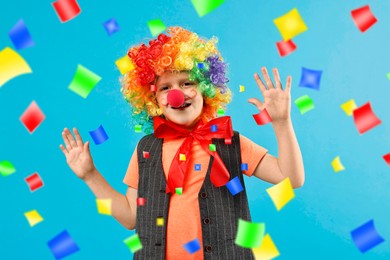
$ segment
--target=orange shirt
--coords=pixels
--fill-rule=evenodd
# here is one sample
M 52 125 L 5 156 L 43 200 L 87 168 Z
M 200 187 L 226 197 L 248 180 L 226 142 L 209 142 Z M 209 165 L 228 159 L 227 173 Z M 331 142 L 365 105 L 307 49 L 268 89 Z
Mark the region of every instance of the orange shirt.
M 183 193 L 180 195 L 175 194 L 171 195 L 168 214 L 166 244 L 166 259 L 169 260 L 183 259 L 184 255 L 186 260 L 198 260 L 203 259 L 203 251 L 202 234 L 200 213 L 198 199 L 198 194 L 205 178 L 210 158 L 209 154 L 203 150 L 197 141 L 193 142 L 189 170 L 183 184 Z M 251 176 L 261 160 L 268 151 L 240 134 L 241 156 L 242 163 L 248 163 L 248 171 L 244 172 L 247 176 Z M 169 168 L 175 154 L 185 138 L 164 140 L 162 150 L 162 163 L 166 179 L 168 179 Z M 138 189 L 138 177 L 139 179 L 137 148 L 136 148 L 130 161 L 128 170 L 123 182 L 129 186 Z M 184 248 L 183 245 L 195 239 L 198 238 L 201 246 L 200 250 L 190 255 Z M 201 171 L 194 171 L 194 164 L 201 164 Z

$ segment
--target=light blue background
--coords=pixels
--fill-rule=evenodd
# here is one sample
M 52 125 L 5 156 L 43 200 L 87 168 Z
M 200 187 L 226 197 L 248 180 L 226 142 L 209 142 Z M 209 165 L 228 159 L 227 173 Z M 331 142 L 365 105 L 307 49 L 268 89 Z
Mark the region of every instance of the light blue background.
M 277 145 L 272 125 L 258 127 L 251 116 L 258 111 L 246 100 L 251 97 L 262 97 L 251 75 L 262 66 L 278 67 L 282 78 L 293 75 L 292 101 L 303 95 L 309 95 L 315 103 L 315 109 L 303 115 L 292 102 L 292 119 L 304 159 L 306 178 L 305 186 L 296 190 L 296 198 L 278 213 L 264 189 L 272 185 L 254 178 L 246 180 L 253 221 L 263 222 L 282 255 L 277 259 L 390 259 L 390 248 L 388 240 L 364 254 L 354 246 L 349 232 L 373 218 L 380 236 L 390 239 L 390 169 L 381 156 L 390 152 L 390 83 L 386 76 L 390 69 L 389 59 L 390 1 L 294 1 L 228 0 L 212 13 L 200 19 L 190 1 L 126 1 L 122 0 L 100 1 L 78 0 L 83 12 L 78 17 L 66 23 L 61 23 L 49 1 L 3 1 L 0 7 L 0 49 L 13 45 L 8 36 L 9 31 L 22 17 L 37 45 L 19 52 L 32 67 L 33 73 L 15 78 L 0 88 L 0 160 L 10 160 L 18 171 L 9 177 L 0 177 L 0 259 L 54 259 L 46 243 L 63 230 L 67 230 L 81 249 L 67 259 L 132 259 L 132 254 L 122 241 L 134 233 L 125 229 L 111 217 L 97 214 L 95 198 L 86 185 L 71 172 L 58 145 L 62 142 L 61 132 L 64 127 L 78 127 L 85 140 L 91 140 L 88 132 L 103 125 L 109 136 L 109 141 L 99 146 L 92 144 L 91 148 L 96 166 L 114 188 L 124 194 L 127 188 L 122 182 L 131 154 L 142 135 L 134 133 L 129 123 L 129 110 L 119 91 L 119 72 L 113 62 L 125 54 L 129 46 L 150 38 L 147 21 L 159 18 L 168 26 L 179 25 L 189 28 L 206 37 L 216 36 L 220 39 L 219 47 L 230 68 L 230 86 L 235 94 L 226 114 L 232 116 L 234 128 L 268 149 L 271 154 L 277 155 Z M 293 39 L 299 48 L 289 56 L 280 58 L 274 44 L 282 38 L 272 20 L 294 8 L 298 9 L 309 30 Z M 369 101 L 382 124 L 362 135 L 358 133 L 351 117 L 346 116 L 340 105 L 353 97 L 359 107 Z M 81 64 L 101 76 L 102 80 L 85 100 L 67 89 L 76 70 L 77 64 Z M 47 117 L 34 133 L 30 134 L 20 122 L 19 117 L 34 99 Z M 361 33 L 353 23 L 350 11 L 368 4 L 379 21 L 365 33 Z M 320 91 L 298 87 L 302 67 L 323 71 Z M 23 179 L 37 171 L 46 185 L 32 194 Z M 44 221 L 31 229 L 23 213 L 35 209 L 44 217 Z M 119 32 L 109 37 L 101 24 L 111 18 L 116 18 L 121 28 Z M 335 156 L 340 156 L 346 170 L 335 174 L 330 164 Z M 239 93 L 239 85 L 247 86 L 245 92 Z

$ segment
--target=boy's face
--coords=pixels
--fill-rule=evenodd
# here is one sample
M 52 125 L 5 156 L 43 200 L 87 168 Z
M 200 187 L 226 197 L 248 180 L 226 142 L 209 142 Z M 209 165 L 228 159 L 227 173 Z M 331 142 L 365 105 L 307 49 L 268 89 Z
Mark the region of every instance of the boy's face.
M 161 108 L 164 116 L 168 120 L 191 130 L 198 121 L 202 112 L 203 106 L 203 98 L 201 93 L 197 87 L 197 82 L 188 80 L 189 72 L 183 72 L 167 71 L 158 77 L 156 84 L 157 89 L 156 94 L 158 106 Z M 183 92 L 185 99 L 183 106 L 179 108 L 174 108 L 168 104 L 167 97 L 169 90 L 177 89 Z

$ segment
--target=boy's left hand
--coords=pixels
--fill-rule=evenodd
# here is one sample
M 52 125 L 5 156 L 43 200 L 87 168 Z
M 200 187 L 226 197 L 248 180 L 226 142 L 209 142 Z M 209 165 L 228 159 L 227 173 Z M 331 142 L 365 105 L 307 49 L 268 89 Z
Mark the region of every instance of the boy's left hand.
M 262 102 L 257 98 L 252 98 L 248 99 L 248 102 L 253 104 L 261 111 L 266 107 L 267 111 L 271 118 L 273 123 L 277 123 L 286 121 L 290 120 L 290 116 L 291 104 L 290 100 L 291 98 L 290 94 L 292 78 L 289 76 L 287 77 L 286 86 L 284 90 L 283 90 L 281 82 L 278 71 L 275 67 L 272 71 L 274 76 L 275 86 L 273 83 L 265 67 L 262 67 L 261 70 L 265 83 L 265 85 L 259 75 L 256 72 L 254 75 L 255 80 L 264 98 L 264 102 Z

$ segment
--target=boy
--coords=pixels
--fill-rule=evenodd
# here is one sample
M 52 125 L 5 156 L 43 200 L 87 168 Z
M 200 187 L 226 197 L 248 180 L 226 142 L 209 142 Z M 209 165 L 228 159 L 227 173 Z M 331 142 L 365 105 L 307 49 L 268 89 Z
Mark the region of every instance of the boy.
M 144 248 L 135 254 L 136 259 L 254 259 L 250 249 L 241 248 L 234 243 L 238 218 L 250 221 L 250 216 L 245 189 L 234 196 L 226 189 L 226 183 L 236 177 L 244 184 L 240 164 L 247 163 L 248 169 L 243 173 L 249 176 L 253 175 L 269 183 L 277 183 L 289 177 L 294 188 L 302 186 L 304 181 L 304 171 L 302 158 L 290 118 L 290 99 L 291 77 L 287 78 L 286 86 L 283 91 L 277 69 L 273 69 L 275 86 L 265 68 L 261 69 L 265 83 L 255 74 L 255 80 L 264 98 L 264 102 L 254 98 L 247 100 L 264 113 L 265 108 L 272 120 L 278 143 L 279 157 L 275 158 L 265 149 L 232 130 L 229 117 L 216 117 L 218 109 L 224 108 L 231 99 L 231 91 L 227 88 L 226 67 L 216 47 L 216 38 L 208 41 L 199 38 L 196 34 L 179 27 L 172 27 L 167 30 L 169 36 L 161 34 L 147 46 L 143 44 L 130 49 L 128 55 L 134 66 L 122 79 L 122 91 L 125 97 L 132 105 L 134 121 L 142 125 L 145 132 L 149 132 L 154 123 L 154 134 L 145 136 L 138 144 L 130 161 L 124 181 L 128 186 L 126 197 L 115 191 L 104 179 L 94 166 L 89 148 L 89 141 L 84 144 L 78 131 L 74 128 L 75 139 L 67 128 L 62 132 L 65 146 L 60 145 L 73 172 L 84 181 L 98 198 L 112 198 L 112 215 L 127 229 L 136 229 Z M 184 244 L 198 239 L 201 249 L 190 255 L 184 248 Z M 137 198 L 146 203 L 137 206 Z M 157 218 L 164 225 L 156 225 Z

